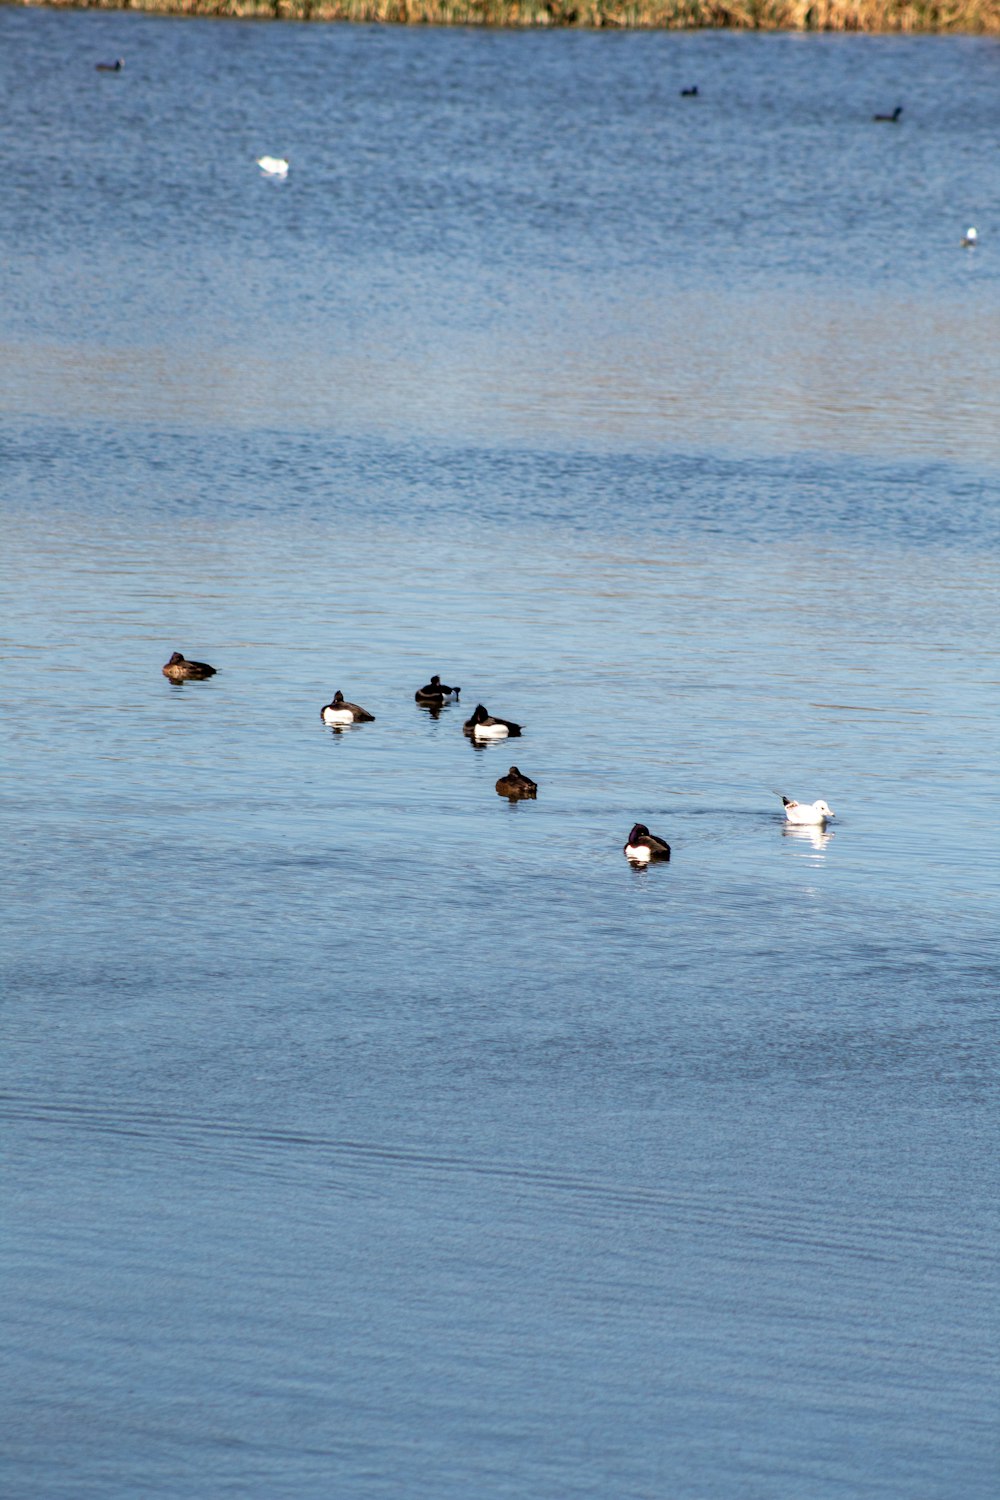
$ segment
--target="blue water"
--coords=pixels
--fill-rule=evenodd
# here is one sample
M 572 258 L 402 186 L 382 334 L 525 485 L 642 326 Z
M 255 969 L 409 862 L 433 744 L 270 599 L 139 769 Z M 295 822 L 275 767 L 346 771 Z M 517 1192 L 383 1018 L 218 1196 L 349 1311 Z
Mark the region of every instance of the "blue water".
M 1000 182 L 995 40 L 455 32 L 211 22 L 0 8 L 4 192 L 0 201 L 0 480 L 4 504 L 5 910 L 2 999 L 4 1491 L 16 1497 L 381 1497 L 992 1500 L 998 1483 L 997 930 Z M 521 739 L 476 750 L 460 729 L 477 701 L 525 726 Z M 634 870 L 621 850 L 636 819 L 671 841 L 670 865 Z M 785 829 L 780 792 L 836 809 L 826 833 Z M 318 718 L 336 687 L 377 716 L 340 734 Z M 159 669 L 174 649 L 220 668 L 211 682 L 171 686 Z M 493 784 L 513 761 L 539 783 L 538 801 L 508 805 Z M 463 699 L 433 719 L 412 697 L 435 670 Z M 253 161 L 265 151 L 292 160 L 286 182 L 265 181 Z M 901 101 L 898 127 L 870 121 Z

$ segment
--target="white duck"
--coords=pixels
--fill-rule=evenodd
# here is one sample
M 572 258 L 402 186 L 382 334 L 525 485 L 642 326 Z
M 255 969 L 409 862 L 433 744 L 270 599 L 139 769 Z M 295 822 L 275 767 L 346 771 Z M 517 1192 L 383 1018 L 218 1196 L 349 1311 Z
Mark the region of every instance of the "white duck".
M 256 159 L 257 164 L 265 175 L 276 177 L 286 177 L 289 170 L 289 162 L 285 159 L 264 155 Z
M 824 825 L 827 819 L 836 815 L 824 800 L 818 800 L 810 804 L 803 804 L 782 795 L 782 800 L 788 822 L 797 825 Z

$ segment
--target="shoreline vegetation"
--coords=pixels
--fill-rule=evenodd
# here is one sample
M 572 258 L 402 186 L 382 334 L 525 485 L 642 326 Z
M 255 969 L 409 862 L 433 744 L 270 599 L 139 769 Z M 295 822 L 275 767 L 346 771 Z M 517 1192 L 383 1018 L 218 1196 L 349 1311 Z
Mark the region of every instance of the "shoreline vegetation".
M 45 0 L 47 8 L 129 10 L 172 15 L 422 25 L 450 25 L 512 28 L 555 27 L 678 30 L 714 29 L 912 33 L 1000 34 L 1000 0 Z

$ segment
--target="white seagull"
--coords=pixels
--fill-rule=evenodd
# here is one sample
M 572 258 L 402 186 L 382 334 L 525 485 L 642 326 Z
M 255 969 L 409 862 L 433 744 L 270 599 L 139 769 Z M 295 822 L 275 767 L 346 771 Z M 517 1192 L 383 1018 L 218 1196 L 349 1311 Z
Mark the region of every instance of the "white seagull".
M 975 227 L 970 226 L 967 230 L 961 242 L 962 247 L 974 247 L 977 243 L 978 238 L 977 231 Z
M 835 816 L 833 811 L 824 800 L 818 800 L 810 804 L 803 804 L 782 795 L 782 800 L 788 822 L 797 825 L 824 825 L 827 819 Z
M 289 163 L 286 159 L 265 155 L 255 160 L 265 175 L 276 177 L 286 177 L 289 170 Z

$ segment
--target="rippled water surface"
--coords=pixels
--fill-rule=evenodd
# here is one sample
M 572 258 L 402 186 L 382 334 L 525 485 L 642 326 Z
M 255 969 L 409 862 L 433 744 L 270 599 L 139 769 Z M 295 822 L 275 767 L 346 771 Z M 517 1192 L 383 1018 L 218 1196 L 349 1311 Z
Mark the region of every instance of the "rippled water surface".
M 19 1497 L 381 1497 L 986 1500 L 997 1492 L 996 1116 L 1000 174 L 996 42 L 970 39 L 440 32 L 206 22 L 0 9 L 4 190 L 0 204 L 0 479 L 4 503 L 6 818 L 3 1062 L 4 1489 Z M 478 701 L 525 726 L 521 739 L 476 750 L 460 727 Z M 636 819 L 671 841 L 670 865 L 633 870 L 621 848 Z M 826 832 L 785 828 L 780 792 L 834 807 Z M 170 686 L 159 668 L 175 648 L 220 668 L 211 682 Z M 462 685 L 462 701 L 432 718 L 412 697 L 432 671 Z M 336 687 L 377 717 L 341 734 L 318 718 Z M 513 760 L 540 785 L 537 801 L 509 805 L 493 788 Z M 267 182 L 253 163 L 263 151 L 291 158 L 288 180 Z M 870 120 L 901 101 L 898 127 Z

